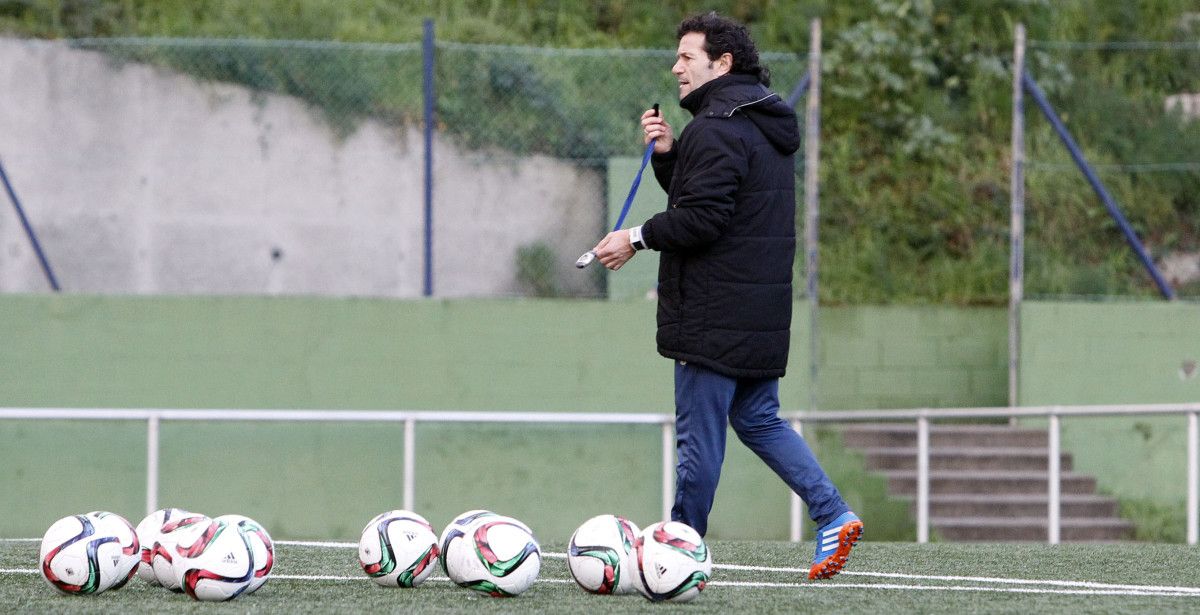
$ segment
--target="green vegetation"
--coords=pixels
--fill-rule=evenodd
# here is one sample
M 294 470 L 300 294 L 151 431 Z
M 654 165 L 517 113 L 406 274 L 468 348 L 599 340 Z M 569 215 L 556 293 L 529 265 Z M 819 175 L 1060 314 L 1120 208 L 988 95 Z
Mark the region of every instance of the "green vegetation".
M 215 612 L 269 613 L 286 612 L 511 613 L 603 612 L 608 613 L 778 613 L 789 612 L 888 613 L 1073 612 L 1131 613 L 1184 612 L 1194 607 L 1200 570 L 1192 548 L 1182 545 L 1023 545 L 905 544 L 870 542 L 870 534 L 854 551 L 847 572 L 828 581 L 806 582 L 801 572 L 812 552 L 812 543 L 710 541 L 715 563 L 711 582 L 693 603 L 652 605 L 640 596 L 602 596 L 585 593 L 572 582 L 563 557 L 564 542 L 542 542 L 544 557 L 540 577 L 526 593 L 512 599 L 493 599 L 452 585 L 438 570 L 428 581 L 414 589 L 385 589 L 370 583 L 357 564 L 354 549 L 277 544 L 273 577 L 257 592 L 226 605 L 199 603 L 133 578 L 126 587 L 93 596 L 62 596 L 50 588 L 36 573 L 37 542 L 0 543 L 0 602 L 14 612 L 210 613 Z M 730 569 L 723 565 L 757 566 L 774 569 Z M 298 579 L 300 575 L 320 575 L 334 578 Z M 1138 562 L 1124 567 L 1113 562 Z
M 709 5 L 748 23 L 776 74 L 775 89 L 788 92 L 803 72 L 811 17 L 823 19 L 822 300 L 833 303 L 913 303 L 1002 304 L 1007 298 L 1012 27 L 1019 22 L 1029 27 L 1029 67 L 1155 257 L 1200 251 L 1195 221 L 1200 210 L 1200 123 L 1163 110 L 1166 95 L 1200 91 L 1200 20 L 1194 0 L 1087 1 L 1011 0 L 875 0 L 871 2 L 720 0 Z M 569 2 L 522 0 L 433 0 L 428 2 L 312 0 L 233 3 L 216 0 L 0 0 L 0 32 L 51 38 L 124 37 L 249 38 L 409 44 L 419 41 L 424 17 L 437 21 L 439 124 L 470 147 L 519 153 L 545 153 L 593 164 L 611 155 L 636 155 L 637 139 L 628 126 L 650 99 L 669 101 L 672 80 L 667 72 L 674 25 L 696 5 L 682 0 Z M 411 125 L 420 119 L 420 49 L 385 54 L 360 50 L 217 46 L 187 53 L 168 45 L 117 46 L 91 41 L 116 57 L 165 63 L 200 75 L 299 96 L 319 107 L 343 133 L 368 116 Z M 1029 296 L 1157 295 L 1154 286 L 1036 108 L 1027 102 L 1028 142 L 1026 288 Z M 1135 41 L 1183 42 L 1175 49 L 1072 48 L 1053 45 L 1054 41 Z M 554 53 L 487 47 L 478 44 L 587 48 L 666 49 L 655 53 Z M 1200 281 L 1180 288 L 1182 296 L 1200 297 Z M 682 112 L 670 107 L 667 118 L 682 125 Z
M 1134 540 L 1149 542 L 1183 544 L 1186 539 L 1186 506 L 1182 501 L 1175 504 L 1165 504 L 1149 498 L 1119 498 L 1120 515 L 1125 518 L 1135 522 Z
M 544 242 L 535 242 L 518 248 L 516 256 L 517 266 L 517 280 L 528 292 L 537 297 L 555 297 L 560 295 L 560 291 L 555 280 L 554 272 L 557 260 L 554 251 Z

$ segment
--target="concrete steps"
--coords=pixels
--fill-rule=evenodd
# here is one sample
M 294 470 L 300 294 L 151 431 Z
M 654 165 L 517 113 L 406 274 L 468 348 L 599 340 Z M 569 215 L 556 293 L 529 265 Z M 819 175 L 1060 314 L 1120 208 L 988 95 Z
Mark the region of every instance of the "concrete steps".
M 1048 470 L 1048 448 L 998 447 L 957 447 L 930 448 L 930 470 Z M 901 470 L 916 469 L 917 447 L 900 447 L 896 448 L 869 448 L 862 450 L 873 467 Z M 1060 454 L 1060 464 L 1063 471 L 1071 470 L 1073 465 L 1070 454 Z
M 997 517 L 957 518 L 931 518 L 931 523 L 941 538 L 952 541 L 974 541 L 985 540 L 989 542 L 1008 541 L 1045 541 L 1047 534 L 1047 521 L 1045 517 Z M 1132 522 L 1118 518 L 1064 518 L 1060 521 L 1060 539 L 1065 542 L 1111 541 L 1130 538 L 1133 530 Z
M 930 445 L 937 448 L 956 447 L 1046 447 L 1048 440 L 1047 432 L 1043 430 L 1011 427 L 1004 425 L 930 425 Z M 862 424 L 844 427 L 843 436 L 845 445 L 856 448 L 885 448 L 908 447 L 915 449 L 917 443 L 916 428 L 914 424 Z
M 1044 494 L 1037 495 L 1019 494 L 930 494 L 930 518 L 950 518 L 959 517 L 972 518 L 995 517 L 1013 518 L 1018 517 L 1045 517 L 1048 507 L 1048 497 Z M 1082 494 L 1062 494 L 1060 502 L 1060 515 L 1067 518 L 1112 517 L 1117 516 L 1118 506 L 1116 498 L 1086 493 Z M 911 510 L 915 516 L 915 497 L 905 495 L 911 502 Z
M 970 470 L 930 470 L 930 494 L 1023 494 L 1044 493 L 1048 491 L 1049 476 L 1047 472 L 1028 471 Z M 882 473 L 888 480 L 889 491 L 896 495 L 915 495 L 917 484 L 916 470 L 883 471 Z M 1093 477 L 1063 471 L 1061 475 L 1061 494 L 1079 494 L 1094 493 L 1096 485 Z
M 1044 541 L 1047 535 L 1048 483 L 1048 434 L 1044 430 L 996 425 L 933 425 L 930 429 L 930 525 L 941 539 L 955 541 Z M 1132 538 L 1133 524 L 1119 517 L 1116 499 L 1096 494 L 1096 479 L 1073 471 L 1073 458 L 1061 452 L 1060 538 L 1064 541 L 1112 541 Z M 915 515 L 916 471 L 916 427 L 910 424 L 848 425 L 843 432 L 844 444 L 863 453 L 867 468 L 884 476 L 891 495 L 909 500 Z

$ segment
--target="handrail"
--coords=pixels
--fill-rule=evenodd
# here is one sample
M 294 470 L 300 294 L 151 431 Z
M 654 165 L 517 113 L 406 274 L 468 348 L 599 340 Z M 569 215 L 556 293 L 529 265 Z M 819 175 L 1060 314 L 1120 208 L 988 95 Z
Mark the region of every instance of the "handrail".
M 645 413 L 506 412 L 502 411 L 331 410 L 197 409 L 27 408 L 0 408 L 0 420 L 143 420 L 147 422 L 147 514 L 157 508 L 159 457 L 159 428 L 162 421 L 369 422 L 403 422 L 405 426 L 404 482 L 403 497 L 405 508 L 413 507 L 415 423 L 419 422 L 532 423 L 571 424 L 660 425 L 662 430 L 662 516 L 668 519 L 674 496 L 674 415 Z M 1048 417 L 1048 479 L 1047 542 L 1057 544 L 1060 539 L 1061 476 L 1060 455 L 1061 418 L 1086 416 L 1187 415 L 1187 544 L 1196 545 L 1200 538 L 1200 403 L 1152 404 L 1053 406 L 871 410 L 798 411 L 780 414 L 799 432 L 805 423 L 834 423 L 915 421 L 917 425 L 917 541 L 923 543 L 929 540 L 929 433 L 931 420 L 1000 418 L 1018 417 Z M 801 531 L 800 507 L 794 495 L 791 510 L 791 539 L 799 542 Z

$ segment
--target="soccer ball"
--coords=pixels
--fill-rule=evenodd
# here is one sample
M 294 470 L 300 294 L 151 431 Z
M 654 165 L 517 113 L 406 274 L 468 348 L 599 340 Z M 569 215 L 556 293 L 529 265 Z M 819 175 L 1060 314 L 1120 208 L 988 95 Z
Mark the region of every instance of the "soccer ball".
M 591 518 L 579 527 L 570 538 L 567 561 L 570 572 L 575 581 L 586 591 L 598 594 L 628 594 L 637 592 L 632 582 L 636 572 L 636 543 L 640 530 L 631 522 L 621 517 L 606 514 Z
M 140 561 L 137 567 L 137 576 L 151 585 L 161 585 L 156 576 L 151 562 L 154 548 L 164 524 L 192 514 L 177 508 L 165 508 L 154 512 L 143 519 L 135 528 L 140 543 Z
M 695 599 L 704 588 L 711 575 L 712 563 L 711 553 L 698 533 L 692 528 L 684 523 L 672 521 L 655 523 L 643 530 L 636 544 L 637 570 L 634 581 L 636 589 L 653 602 L 665 601 L 686 602 Z
M 530 587 L 540 573 L 541 557 L 540 547 L 527 525 L 511 518 L 493 514 L 480 517 L 464 527 L 452 529 L 447 539 L 448 550 L 443 555 L 449 578 L 460 586 L 478 591 L 494 597 L 509 597 L 518 595 Z
M 159 584 L 174 592 L 182 592 L 173 562 L 179 557 L 176 551 L 177 544 L 182 541 L 189 543 L 205 530 L 211 520 L 203 514 L 180 511 L 160 527 L 157 538 L 151 547 L 150 564 L 155 577 Z
M 39 557 L 41 575 L 52 587 L 65 594 L 93 594 L 122 587 L 133 575 L 139 560 L 139 542 L 133 526 L 122 517 L 111 512 L 95 511 L 84 514 L 65 517 L 52 524 L 45 533 L 41 545 Z
M 274 555 L 273 542 L 270 536 L 263 526 L 249 517 L 233 514 L 219 516 L 215 520 L 224 520 L 237 529 L 238 532 L 248 539 L 254 561 L 254 575 L 249 586 L 244 593 L 249 594 L 258 590 L 268 579 L 274 564 Z
M 448 551 L 452 539 L 460 539 L 465 536 L 464 529 L 480 518 L 490 516 L 494 517 L 499 515 L 491 511 L 482 509 L 475 509 L 460 514 L 444 527 L 438 542 L 443 572 L 450 576 L 445 556 Z
M 210 520 L 202 532 L 179 539 L 175 547 L 174 571 L 177 576 L 176 582 L 188 596 L 200 601 L 229 601 L 245 593 L 254 579 L 257 567 L 254 557 L 254 550 L 247 532 L 240 531 L 238 525 L 227 518 L 218 517 Z
M 439 557 L 440 549 L 437 537 L 428 521 L 418 514 L 404 510 L 393 510 L 379 515 L 372 519 L 363 530 L 358 548 L 359 562 L 364 571 L 376 583 L 385 587 L 414 587 L 422 583 L 430 576 Z

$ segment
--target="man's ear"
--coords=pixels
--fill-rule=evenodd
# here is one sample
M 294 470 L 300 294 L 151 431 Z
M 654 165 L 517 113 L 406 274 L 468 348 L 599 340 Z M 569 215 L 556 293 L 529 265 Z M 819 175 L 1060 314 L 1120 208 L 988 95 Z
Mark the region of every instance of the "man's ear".
M 732 54 L 728 53 L 723 53 L 714 63 L 715 72 L 720 76 L 727 74 L 731 71 L 733 62 Z

